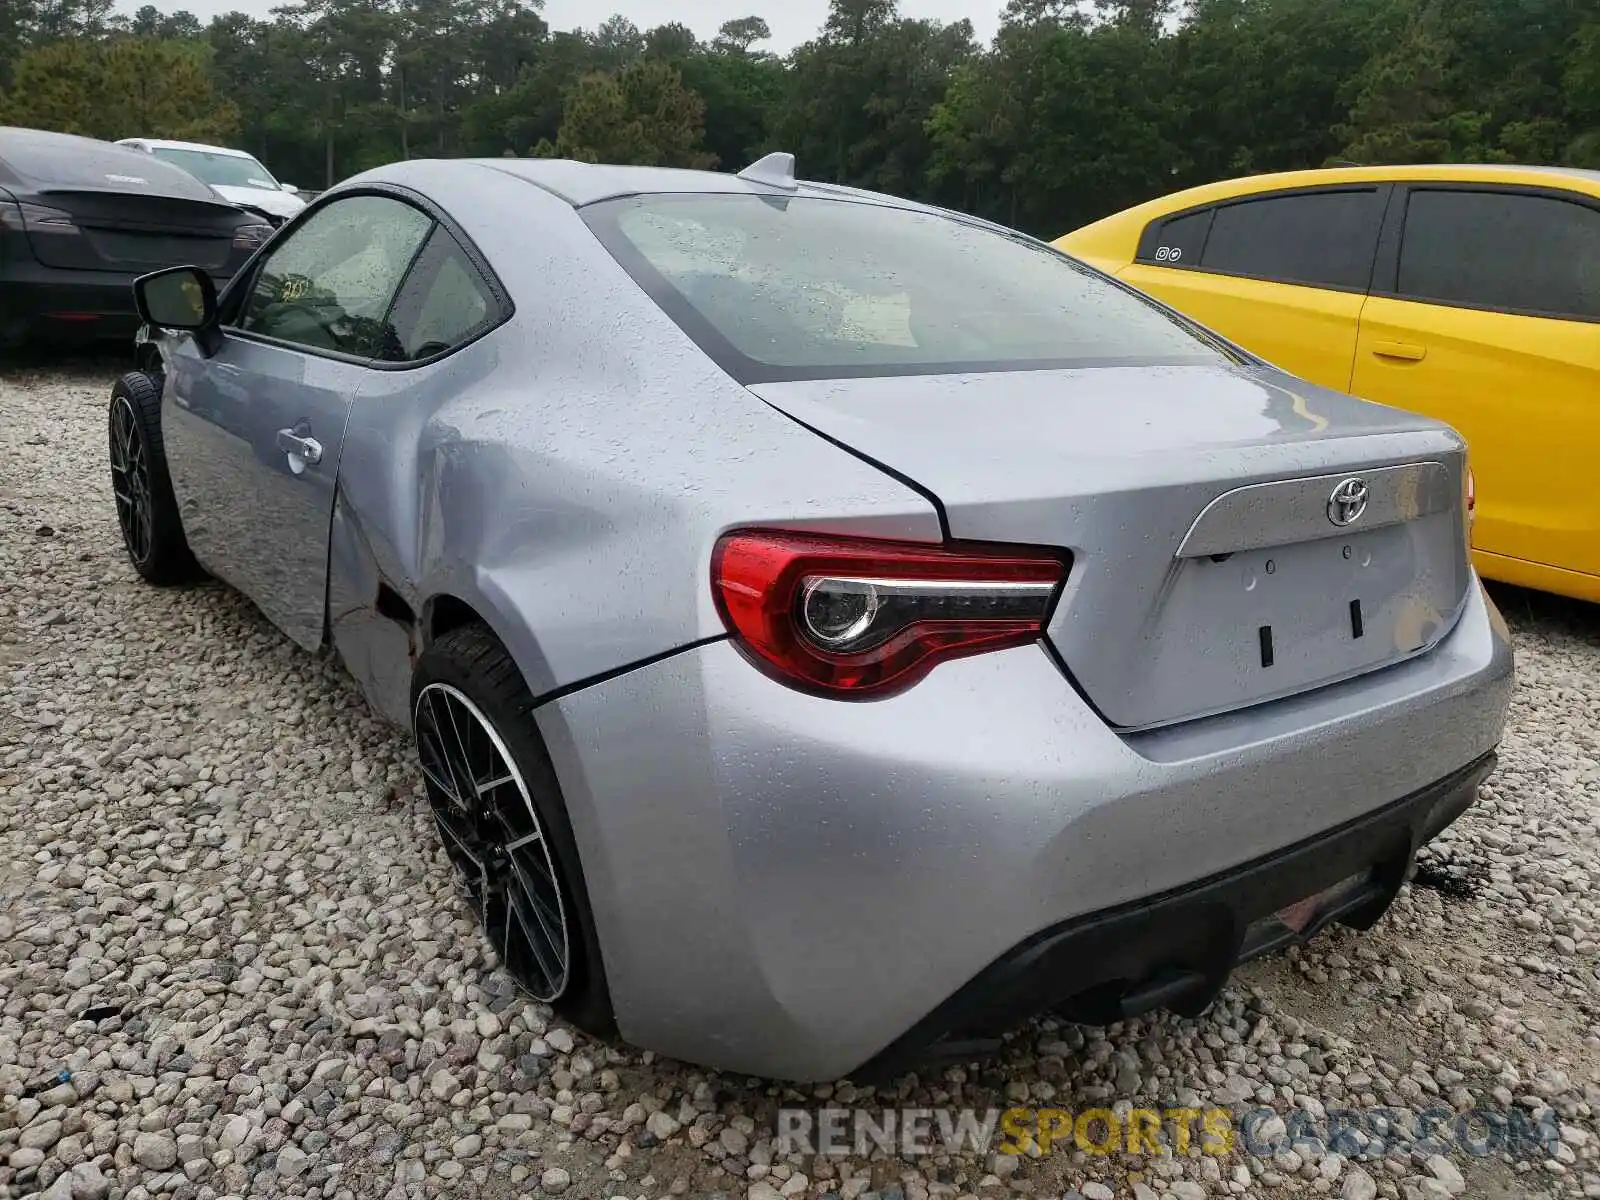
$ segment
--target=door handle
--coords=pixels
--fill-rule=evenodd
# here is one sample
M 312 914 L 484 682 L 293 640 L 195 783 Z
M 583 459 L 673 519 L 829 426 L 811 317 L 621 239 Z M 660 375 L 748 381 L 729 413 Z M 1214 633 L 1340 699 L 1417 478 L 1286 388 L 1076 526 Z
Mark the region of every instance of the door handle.
M 1427 353 L 1426 347 L 1414 344 L 1390 341 L 1378 341 L 1373 343 L 1372 352 L 1376 356 L 1407 361 L 1423 361 Z
M 294 429 L 284 429 L 277 432 L 277 447 L 286 454 L 299 459 L 306 465 L 315 465 L 320 462 L 323 449 L 320 443 L 312 437 L 297 434 Z

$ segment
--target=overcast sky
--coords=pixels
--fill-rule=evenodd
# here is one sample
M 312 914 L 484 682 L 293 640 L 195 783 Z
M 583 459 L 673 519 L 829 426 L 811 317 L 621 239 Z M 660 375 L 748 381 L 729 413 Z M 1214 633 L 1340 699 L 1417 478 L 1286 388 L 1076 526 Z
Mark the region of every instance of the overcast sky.
M 817 34 L 827 10 L 827 0 L 546 0 L 541 13 L 553 29 L 593 28 L 617 11 L 643 29 L 675 21 L 688 25 L 702 40 L 709 40 L 724 21 L 753 14 L 763 16 L 772 28 L 773 40 L 760 46 L 781 54 Z M 966 16 L 971 19 L 981 44 L 993 37 L 1004 0 L 900 0 L 901 15 L 951 22 Z M 188 8 L 204 22 L 224 12 L 243 11 L 264 18 L 281 0 L 149 0 L 165 12 Z M 118 0 L 118 9 L 131 14 L 147 0 Z

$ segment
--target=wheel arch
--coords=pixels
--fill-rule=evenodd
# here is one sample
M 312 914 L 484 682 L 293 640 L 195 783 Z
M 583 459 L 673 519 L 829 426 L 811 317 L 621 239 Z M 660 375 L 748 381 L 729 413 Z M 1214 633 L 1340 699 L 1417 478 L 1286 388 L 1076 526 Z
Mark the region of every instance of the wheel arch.
M 507 652 L 536 701 L 540 695 L 539 680 L 549 678 L 549 665 L 537 641 L 506 598 L 474 585 L 472 573 L 462 570 L 437 579 L 414 582 L 404 579 L 405 571 L 388 569 L 366 534 L 361 520 L 341 488 L 335 500 L 330 539 L 326 624 L 329 640 L 372 707 L 391 722 L 409 729 L 412 685 L 420 656 L 443 634 L 470 624 L 482 625 Z
M 473 603 L 448 591 L 442 591 L 425 600 L 418 620 L 424 647 L 456 628 L 475 623 L 482 624 L 494 632 L 493 623 L 485 617 Z M 496 638 L 504 647 L 504 640 L 496 633 Z
M 550 666 L 538 639 L 517 611 L 510 598 L 496 588 L 490 576 L 481 587 L 476 573 L 461 572 L 455 577 L 420 588 L 415 627 L 419 654 L 446 633 L 469 624 L 480 624 L 503 648 L 516 666 L 536 704 L 549 689 L 540 685 L 550 677 Z

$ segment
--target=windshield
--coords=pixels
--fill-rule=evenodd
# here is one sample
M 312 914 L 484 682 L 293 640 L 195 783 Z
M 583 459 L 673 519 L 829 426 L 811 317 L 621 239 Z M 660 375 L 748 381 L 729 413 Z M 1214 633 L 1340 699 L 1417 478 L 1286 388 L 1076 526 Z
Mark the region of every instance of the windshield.
M 279 185 L 265 167 L 249 156 L 195 150 L 156 147 L 152 151 L 154 156 L 184 169 L 208 184 L 213 185 L 257 188 L 265 190 L 279 190 Z
M 872 204 L 805 197 L 775 198 L 738 194 L 638 196 L 591 205 L 583 213 L 596 235 L 674 320 L 732 375 L 746 383 L 828 377 L 1059 368 L 1089 365 L 1220 362 L 1225 351 L 1157 307 L 1057 253 L 953 218 Z

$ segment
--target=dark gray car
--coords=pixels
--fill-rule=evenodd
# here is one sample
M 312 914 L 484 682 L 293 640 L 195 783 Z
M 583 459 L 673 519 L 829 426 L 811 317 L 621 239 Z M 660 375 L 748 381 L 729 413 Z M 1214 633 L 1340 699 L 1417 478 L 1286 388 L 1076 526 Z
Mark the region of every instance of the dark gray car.
M 144 154 L 95 139 L 30 129 L 0 126 L 0 350 L 31 338 L 103 341 L 130 339 L 138 326 L 131 286 L 134 278 L 160 267 L 186 263 L 203 268 L 218 284 L 225 283 L 272 231 L 269 223 L 240 209 L 185 171 Z

